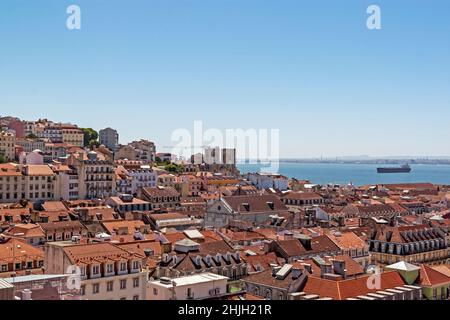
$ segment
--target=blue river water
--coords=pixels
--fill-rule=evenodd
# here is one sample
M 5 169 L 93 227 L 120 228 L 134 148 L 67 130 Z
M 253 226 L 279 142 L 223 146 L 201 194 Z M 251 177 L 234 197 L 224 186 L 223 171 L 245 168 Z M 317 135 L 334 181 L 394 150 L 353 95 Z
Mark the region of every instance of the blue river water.
M 312 183 L 325 184 L 329 183 L 342 184 L 352 183 L 357 186 L 363 185 L 385 183 L 411 183 L 428 182 L 436 184 L 445 184 L 450 185 L 450 165 L 440 165 L 418 164 L 410 165 L 413 170 L 409 173 L 395 173 L 381 174 L 376 171 L 376 167 L 394 166 L 398 165 L 362 164 L 319 163 L 305 163 L 279 162 L 274 166 L 278 168 L 278 173 L 286 176 L 290 178 L 294 178 L 308 180 Z M 237 165 L 238 169 L 243 173 L 252 172 L 271 172 L 269 166 L 265 164 L 246 164 L 242 163 Z

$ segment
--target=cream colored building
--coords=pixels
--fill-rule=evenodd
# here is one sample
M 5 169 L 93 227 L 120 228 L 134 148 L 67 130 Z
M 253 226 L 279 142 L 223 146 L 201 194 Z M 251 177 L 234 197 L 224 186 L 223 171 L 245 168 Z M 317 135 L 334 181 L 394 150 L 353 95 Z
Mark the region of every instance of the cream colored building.
M 0 134 L 0 154 L 4 157 L 6 161 L 14 161 L 15 157 L 15 135 L 12 133 L 1 131 Z
M 84 134 L 82 130 L 78 128 L 68 127 L 62 127 L 62 141 L 63 143 L 67 143 L 75 146 L 82 147 L 84 146 Z
M 162 174 L 157 176 L 157 186 L 166 187 L 170 187 L 174 188 L 176 183 L 176 176 L 172 174 Z
M 54 200 L 55 188 L 55 175 L 51 168 L 47 165 L 20 165 L 9 163 L 7 164 L 0 165 L 0 202 L 15 202 L 24 199 L 31 201 L 50 200 Z
M 78 197 L 81 199 L 106 198 L 115 195 L 115 178 L 114 165 L 112 161 L 108 161 L 102 153 L 92 151 L 88 153 L 82 152 L 70 155 L 68 159 L 68 165 L 76 169 L 78 180 Z
M 47 274 L 59 274 L 70 273 L 79 271 L 80 279 L 79 287 L 81 298 L 89 300 L 146 300 L 148 272 L 146 268 L 146 257 L 138 253 L 128 251 L 110 243 L 102 243 L 80 244 L 69 241 L 47 243 L 44 249 L 45 253 L 45 258 L 44 265 Z
M 76 146 L 80 147 L 84 147 L 84 134 L 82 130 L 76 126 L 68 124 L 64 125 L 63 123 L 58 125 L 49 125 L 45 127 L 42 131 L 38 133 L 38 137 L 45 139 L 49 139 L 51 142 L 58 143 L 65 143 Z

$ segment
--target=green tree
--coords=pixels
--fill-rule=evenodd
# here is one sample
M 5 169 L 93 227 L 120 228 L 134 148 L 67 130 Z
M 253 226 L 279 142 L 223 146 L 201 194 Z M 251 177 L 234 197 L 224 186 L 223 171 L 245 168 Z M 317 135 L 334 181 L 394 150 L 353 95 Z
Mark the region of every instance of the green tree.
M 36 139 L 39 137 L 35 135 L 36 134 L 31 133 L 27 135 L 26 138 L 31 139 Z
M 182 173 L 184 171 L 184 167 L 182 165 L 178 165 L 173 163 L 171 163 L 165 166 L 165 170 L 171 173 Z
M 97 147 L 101 146 L 100 145 L 99 141 L 93 140 L 92 139 L 89 143 L 89 148 L 92 149 L 95 147 L 93 146 Z
M 98 140 L 98 132 L 91 128 L 81 128 L 84 134 L 84 146 L 87 147 Z
M 6 163 L 6 161 L 5 157 L 1 154 L 0 155 L 0 165 L 2 163 Z

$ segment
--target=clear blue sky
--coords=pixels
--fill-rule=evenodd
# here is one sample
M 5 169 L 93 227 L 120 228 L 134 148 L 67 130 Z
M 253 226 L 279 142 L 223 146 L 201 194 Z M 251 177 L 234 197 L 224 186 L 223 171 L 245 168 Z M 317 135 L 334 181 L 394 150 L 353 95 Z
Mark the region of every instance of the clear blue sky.
M 194 120 L 202 120 L 206 128 L 280 128 L 281 156 L 288 157 L 359 155 L 450 155 L 450 0 L 393 0 L 383 1 L 347 0 L 311 1 L 289 0 L 71 0 L 0 0 L 0 115 L 11 114 L 30 120 L 45 117 L 57 121 L 67 121 L 98 129 L 108 126 L 118 129 L 122 143 L 137 138 L 153 139 L 159 146 L 171 145 L 170 134 L 177 128 L 192 129 Z M 82 28 L 78 31 L 66 30 L 66 7 L 71 4 L 80 5 L 82 12 Z M 382 30 L 371 31 L 366 28 L 366 8 L 371 4 L 380 5 L 382 12 Z

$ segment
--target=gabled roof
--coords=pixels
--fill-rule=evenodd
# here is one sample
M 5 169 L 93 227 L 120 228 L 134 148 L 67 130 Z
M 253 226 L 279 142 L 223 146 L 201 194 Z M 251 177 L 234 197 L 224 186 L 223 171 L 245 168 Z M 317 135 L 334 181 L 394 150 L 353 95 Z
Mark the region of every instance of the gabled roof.
M 238 212 L 241 214 L 246 214 L 263 213 L 281 211 L 288 211 L 287 207 L 281 202 L 280 198 L 274 195 L 244 195 L 240 196 L 226 196 L 222 198 L 222 201 L 230 207 L 234 212 Z
M 282 251 L 284 251 L 288 257 L 292 257 L 301 256 L 305 254 L 311 254 L 316 253 L 318 254 L 328 252 L 337 252 L 341 249 L 332 241 L 326 236 L 322 235 L 315 237 L 311 238 L 311 247 L 309 248 L 305 247 L 298 239 L 287 240 L 277 241 L 278 244 Z
M 150 187 L 142 188 L 142 191 L 145 196 L 150 197 L 177 197 L 181 195 L 172 187 L 163 187 L 159 186 L 157 187 Z

